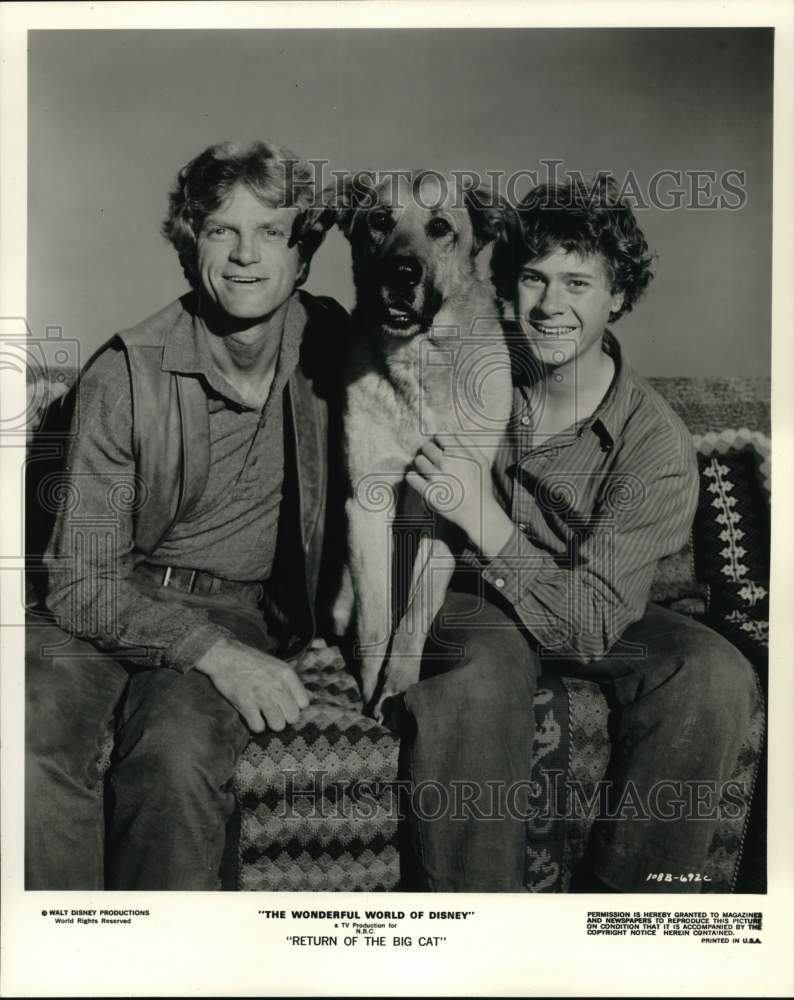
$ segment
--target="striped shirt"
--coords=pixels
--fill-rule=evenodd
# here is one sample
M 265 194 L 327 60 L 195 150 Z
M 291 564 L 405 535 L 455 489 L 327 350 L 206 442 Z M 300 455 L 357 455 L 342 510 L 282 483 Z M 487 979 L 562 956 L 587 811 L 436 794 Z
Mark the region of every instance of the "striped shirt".
M 623 358 L 617 340 L 607 330 L 603 346 L 615 363 L 615 374 L 606 396 L 591 415 L 533 447 L 533 414 L 525 387 L 515 384 L 511 419 L 494 465 L 495 494 L 515 525 L 502 551 L 483 568 L 483 579 L 509 603 L 544 655 L 587 663 L 607 655 L 620 656 L 623 644 L 617 642 L 626 627 L 643 616 L 658 559 L 681 549 L 689 537 L 698 497 L 698 474 L 693 444 L 686 426 L 647 382 L 633 372 Z

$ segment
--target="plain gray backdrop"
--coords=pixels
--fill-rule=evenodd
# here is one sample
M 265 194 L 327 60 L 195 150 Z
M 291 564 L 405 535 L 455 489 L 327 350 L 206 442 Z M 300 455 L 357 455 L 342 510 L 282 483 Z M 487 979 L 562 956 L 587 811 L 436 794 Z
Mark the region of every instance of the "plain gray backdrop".
M 610 170 L 620 181 L 630 170 L 645 189 L 659 170 L 744 171 L 746 202 L 740 210 L 640 209 L 639 220 L 659 257 L 657 278 L 636 311 L 614 326 L 634 366 L 647 375 L 764 375 L 770 367 L 772 92 L 773 31 L 765 29 L 682 29 L 316 30 L 224 31 L 36 31 L 29 34 L 29 157 L 28 320 L 35 337 L 53 325 L 80 342 L 82 361 L 115 331 L 136 323 L 176 298 L 186 287 L 175 254 L 158 234 L 169 190 L 178 168 L 209 144 L 220 140 L 266 138 L 288 145 L 306 158 L 326 158 L 329 169 L 429 167 L 445 170 L 542 170 L 540 160 L 563 160 L 562 170 Z M 336 229 L 316 256 L 307 288 L 352 305 L 349 250 Z

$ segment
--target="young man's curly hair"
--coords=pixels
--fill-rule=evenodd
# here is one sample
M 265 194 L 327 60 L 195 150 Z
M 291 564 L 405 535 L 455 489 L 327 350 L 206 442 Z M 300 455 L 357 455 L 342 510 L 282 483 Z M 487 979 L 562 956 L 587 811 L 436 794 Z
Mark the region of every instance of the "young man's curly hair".
M 505 308 L 513 301 L 520 269 L 529 261 L 542 259 L 559 249 L 584 255 L 598 255 L 605 261 L 611 281 L 611 291 L 623 293 L 623 306 L 609 317 L 613 321 L 631 310 L 652 279 L 654 257 L 629 205 L 620 199 L 617 184 L 610 175 L 600 174 L 589 181 L 577 176 L 555 184 L 541 184 L 532 189 L 513 210 L 508 211 L 504 235 L 495 245 L 492 257 L 492 275 L 497 294 Z
M 193 287 L 197 288 L 196 250 L 199 234 L 206 218 L 221 206 L 236 185 L 243 184 L 265 205 L 272 208 L 295 207 L 299 209 L 290 238 L 290 245 L 297 244 L 304 267 L 297 285 L 305 279 L 311 257 L 322 241 L 326 227 L 319 224 L 320 214 L 308 211 L 315 205 L 316 197 L 313 173 L 308 164 L 287 148 L 264 141 L 257 141 L 245 146 L 230 141 L 210 146 L 180 170 L 174 187 L 169 195 L 169 212 L 162 226 L 162 233 L 177 251 L 186 278 Z

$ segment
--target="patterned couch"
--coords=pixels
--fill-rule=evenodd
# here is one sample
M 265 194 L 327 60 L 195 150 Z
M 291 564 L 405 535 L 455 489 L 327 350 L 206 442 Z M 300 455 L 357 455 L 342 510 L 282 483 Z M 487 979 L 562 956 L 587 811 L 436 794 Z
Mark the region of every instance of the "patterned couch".
M 399 745 L 392 733 L 363 715 L 358 688 L 338 648 L 316 644 L 296 666 L 315 699 L 294 728 L 252 739 L 237 768 L 235 788 L 239 809 L 230 826 L 219 888 L 248 890 L 383 891 L 401 888 L 400 813 L 403 806 L 397 775 Z M 696 444 L 701 475 L 701 496 L 692 536 L 683 550 L 659 564 L 651 599 L 684 613 L 696 616 L 732 639 L 758 671 L 758 695 L 752 729 L 733 777 L 748 791 L 740 818 L 722 820 L 711 844 L 705 892 L 765 891 L 765 780 L 764 733 L 768 624 L 769 524 L 769 381 L 764 379 L 660 378 L 650 380 L 687 423 Z M 610 749 L 607 704 L 598 686 L 584 680 L 547 678 L 536 695 L 535 775 L 558 775 L 555 782 L 540 782 L 538 817 L 527 824 L 526 886 L 532 892 L 566 892 L 585 853 L 592 818 L 566 808 L 573 782 L 586 794 L 606 773 Z M 32 613 L 42 581 L 35 555 L 43 550 L 48 524 L 42 490 L 58 454 L 51 435 L 33 435 L 29 445 L 27 538 L 29 573 L 25 598 Z M 74 372 L 60 372 L 29 383 L 32 412 L 38 413 L 73 380 Z M 99 765 L 106 768 L 113 748 L 110 737 Z

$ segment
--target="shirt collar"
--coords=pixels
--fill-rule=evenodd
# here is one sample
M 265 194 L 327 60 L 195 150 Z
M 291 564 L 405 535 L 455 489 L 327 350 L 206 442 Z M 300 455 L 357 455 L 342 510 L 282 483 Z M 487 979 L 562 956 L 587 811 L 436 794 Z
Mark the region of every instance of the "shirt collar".
M 181 309 L 165 340 L 161 370 L 186 374 L 205 372 L 206 359 L 201 349 L 203 343 L 196 311 L 196 298 L 194 293 L 189 293 L 180 299 Z
M 206 333 L 197 312 L 195 293 L 190 293 L 179 300 L 182 308 L 165 341 L 161 370 L 184 374 L 198 374 L 203 376 L 218 393 L 240 405 L 244 405 L 239 396 L 214 365 L 206 340 Z M 307 314 L 298 294 L 294 293 L 288 302 L 273 388 L 277 391 L 284 386 L 297 365 L 303 333 L 307 319 Z
M 631 370 L 624 358 L 619 342 L 610 331 L 606 329 L 603 341 L 603 350 L 612 358 L 615 368 L 615 373 L 607 393 L 595 411 L 584 423 L 584 427 L 591 426 L 598 435 L 605 434 L 610 444 L 614 444 L 618 438 L 625 419 L 630 396 Z
M 615 371 L 607 392 L 595 411 L 589 416 L 577 422 L 574 428 L 579 436 L 590 428 L 600 437 L 602 444 L 611 447 L 618 438 L 625 419 L 630 395 L 631 370 L 624 358 L 620 344 L 610 330 L 606 330 L 603 337 L 602 348 L 613 360 Z M 513 375 L 515 385 L 520 389 L 528 384 L 527 374 L 533 371 L 533 364 L 519 353 L 525 346 L 525 341 L 517 326 L 507 325 L 506 330 L 511 347 L 514 368 Z

